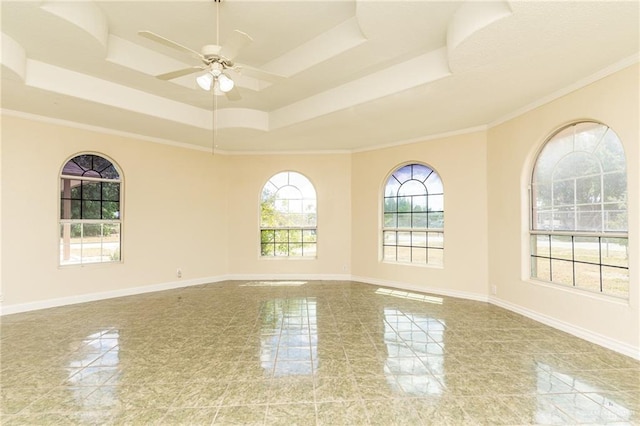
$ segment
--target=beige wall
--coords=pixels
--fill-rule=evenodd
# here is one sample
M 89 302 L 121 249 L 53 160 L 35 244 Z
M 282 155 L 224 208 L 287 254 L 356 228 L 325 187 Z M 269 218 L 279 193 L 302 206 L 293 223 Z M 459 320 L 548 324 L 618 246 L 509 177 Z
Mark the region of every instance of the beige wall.
M 558 322 L 619 342 L 622 348 L 640 355 L 639 269 L 640 201 L 639 93 L 638 66 L 635 65 L 509 121 L 490 129 L 488 135 L 489 243 L 489 283 L 498 287 L 497 301 L 512 307 L 525 309 Z M 629 211 L 630 301 L 611 299 L 577 291 L 566 291 L 557 286 L 544 285 L 528 280 L 528 199 L 527 189 L 535 156 L 546 139 L 561 126 L 583 118 L 600 121 L 610 126 L 622 140 L 627 156 Z
M 349 154 L 323 154 L 321 155 L 283 155 L 229 156 L 224 160 L 228 162 L 229 172 L 229 191 L 228 204 L 231 219 L 228 224 L 229 234 L 229 273 L 245 277 L 270 275 L 280 277 L 293 276 L 312 276 L 345 275 L 349 273 L 351 260 L 351 203 L 351 166 Z M 318 233 L 317 258 L 294 260 L 267 258 L 260 258 L 259 219 L 259 204 L 262 188 L 272 176 L 281 171 L 295 171 L 306 176 L 315 187 L 318 206 Z
M 226 273 L 226 186 L 217 184 L 226 176 L 222 159 L 200 152 L 120 137 L 5 116 L 2 125 L 2 287 L 5 306 L 109 292 L 176 281 L 188 282 L 192 279 L 217 276 Z M 58 211 L 58 178 L 62 165 L 75 154 L 88 151 L 103 154 L 115 161 L 123 171 L 125 200 L 123 211 L 123 263 L 67 267 L 58 267 L 57 225 Z M 179 281 L 175 274 L 178 267 L 182 268 L 183 276 Z
M 352 229 L 352 261 L 353 275 L 362 279 L 397 285 L 418 290 L 483 299 L 487 298 L 487 261 L 486 150 L 485 132 L 477 132 L 384 149 L 354 154 L 352 172 Z M 380 245 L 380 222 L 383 186 L 390 173 L 406 162 L 423 162 L 438 172 L 444 184 L 445 235 L 444 267 L 415 266 L 381 262 Z

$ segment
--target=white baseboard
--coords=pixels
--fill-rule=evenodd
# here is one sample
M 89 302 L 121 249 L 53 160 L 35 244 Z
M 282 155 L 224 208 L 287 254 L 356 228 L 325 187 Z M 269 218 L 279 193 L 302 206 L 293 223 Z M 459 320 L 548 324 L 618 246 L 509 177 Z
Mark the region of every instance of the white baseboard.
M 488 299 L 490 303 L 508 310 L 517 313 L 554 328 L 568 333 L 588 341 L 635 359 L 640 360 L 640 348 L 628 344 L 588 330 L 560 320 L 539 313 L 509 302 L 507 302 L 493 296 Z
M 204 284 L 218 282 L 230 279 L 224 276 L 185 280 L 181 280 L 158 284 L 121 289 L 103 292 L 93 293 L 45 300 L 4 306 L 0 306 L 0 316 L 43 309 L 89 302 L 114 298 L 134 295 L 155 292 Z

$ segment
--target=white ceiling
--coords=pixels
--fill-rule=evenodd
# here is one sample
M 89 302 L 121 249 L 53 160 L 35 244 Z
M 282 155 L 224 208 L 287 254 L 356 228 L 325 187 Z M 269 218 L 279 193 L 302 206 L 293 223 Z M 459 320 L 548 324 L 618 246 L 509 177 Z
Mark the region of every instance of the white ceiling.
M 199 60 L 139 36 L 138 30 L 149 30 L 197 51 L 205 44 L 216 44 L 216 4 L 212 1 L 2 1 L 2 110 L 34 114 L 211 150 L 214 126 L 218 151 L 292 151 L 359 150 L 487 125 L 614 65 L 638 62 L 640 3 L 607 1 L 504 1 L 484 2 L 376 0 L 274 1 L 223 0 L 219 5 L 220 45 L 237 29 L 249 34 L 255 40 L 236 57 L 237 62 L 287 77 L 274 84 L 234 73 L 243 99 L 232 102 L 218 95 L 215 125 L 212 112 L 214 95 L 197 88 L 194 74 L 169 81 L 156 80 L 155 75 L 199 64 Z

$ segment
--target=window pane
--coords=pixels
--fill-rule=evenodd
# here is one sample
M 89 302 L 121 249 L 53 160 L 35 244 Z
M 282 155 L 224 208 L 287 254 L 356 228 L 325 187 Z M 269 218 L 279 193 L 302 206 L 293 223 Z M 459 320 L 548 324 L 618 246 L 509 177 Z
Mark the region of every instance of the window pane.
M 575 286 L 581 288 L 593 291 L 600 292 L 600 269 L 599 265 L 595 265 L 579 263 L 575 263 Z
M 573 211 L 574 207 L 569 207 L 562 210 L 557 210 L 553 212 L 553 230 L 576 230 L 575 217 L 575 212 Z
M 625 238 L 601 238 L 601 248 L 602 264 L 606 265 L 628 267 L 628 240 Z
M 553 193 L 554 195 L 553 200 L 555 205 L 558 206 L 574 205 L 575 196 L 574 185 L 574 180 L 563 180 L 561 181 L 555 181 L 553 184 Z
M 101 188 L 101 182 L 82 181 L 82 200 L 100 200 L 102 191 Z
M 551 236 L 551 256 L 554 258 L 572 260 L 572 238 L 568 236 Z
M 407 228 L 411 227 L 411 213 L 399 213 L 397 216 L 398 222 L 397 227 L 400 228 Z
M 317 245 L 314 243 L 304 243 L 303 245 L 302 243 L 303 250 L 303 254 L 305 257 L 308 256 L 315 257 L 317 254 L 317 248 L 316 250 Z
M 431 232 L 429 233 L 428 234 L 428 246 L 432 248 L 438 248 L 442 249 L 444 246 L 444 234 L 439 232 Z
M 273 244 L 267 243 L 262 243 L 261 246 L 261 255 L 264 256 L 273 256 L 275 253 L 275 248 Z
M 589 205 L 585 206 L 579 206 L 576 216 L 576 226 L 575 230 L 580 231 L 602 231 L 602 212 L 600 209 L 600 205 Z
M 412 167 L 412 179 L 419 180 L 417 181 L 423 182 L 427 179 L 432 172 L 432 171 L 429 167 L 419 164 L 413 164 Z
M 384 260 L 388 260 L 395 261 L 396 259 L 396 246 L 384 246 L 383 249 L 383 256 Z
M 614 268 L 603 266 L 602 269 L 602 291 L 607 294 L 620 297 L 629 297 L 629 276 L 628 269 Z
M 82 206 L 81 219 L 101 219 L 101 203 L 98 201 L 82 201 Z
M 397 227 L 397 215 L 393 213 L 385 213 L 384 216 L 384 226 L 387 227 Z
M 443 249 L 429 248 L 428 251 L 428 263 L 433 265 L 442 266 L 443 264 L 443 259 L 444 251 Z
M 427 243 L 427 237 L 426 232 L 412 232 L 411 235 L 411 245 L 414 247 L 426 247 Z
M 594 153 L 602 160 L 602 166 L 605 171 L 622 171 L 626 169 L 626 164 L 624 150 L 621 142 L 616 134 L 611 129 L 607 129 L 602 141 Z
M 427 228 L 428 224 L 427 219 L 427 213 L 425 212 L 423 213 L 414 213 L 412 216 L 412 227 L 415 228 Z
M 102 182 L 102 199 L 106 201 L 120 201 L 120 183 Z
M 604 212 L 605 227 L 605 231 L 616 232 L 627 232 L 627 216 L 626 205 L 622 204 L 614 203 L 609 204 L 604 204 L 605 211 Z
M 432 212 L 428 213 L 428 228 L 435 229 L 442 229 L 444 226 L 444 213 L 440 212 Z
M 102 242 L 102 253 L 103 261 L 120 261 L 120 224 L 103 224 L 102 229 L 103 229 Z
M 289 246 L 289 256 L 302 256 L 302 243 L 290 243 Z
M 599 243 L 597 237 L 574 237 L 574 256 L 576 261 L 594 263 L 599 263 Z
M 413 247 L 412 250 L 412 262 L 426 264 L 427 262 L 427 250 L 426 248 L 418 247 Z
M 411 197 L 399 197 L 397 198 L 398 210 L 400 212 L 411 212 Z
M 581 204 L 589 204 L 598 202 L 602 199 L 601 194 L 601 176 L 599 173 L 598 175 L 579 178 L 576 181 L 576 203 Z
M 429 177 L 425 183 L 427 187 L 428 194 L 443 194 L 443 185 L 440 176 L 434 172 Z
M 406 246 L 410 246 L 411 244 L 411 233 L 409 232 L 397 232 L 397 244 L 399 245 Z
M 276 230 L 275 233 L 275 238 L 276 242 L 288 242 L 288 238 L 289 234 L 288 230 Z
M 119 212 L 119 202 L 102 202 L 102 218 L 107 220 L 118 219 L 120 215 Z
M 532 257 L 531 262 L 531 269 L 532 267 L 531 276 L 535 278 L 546 281 L 551 281 L 550 270 L 550 262 L 548 259 Z
M 278 256 L 288 256 L 289 254 L 288 248 L 288 244 L 286 243 L 276 243 L 275 250 L 275 255 Z
M 573 285 L 573 262 L 560 260 L 552 259 L 551 264 L 551 281 L 557 283 L 569 285 Z
M 556 229 L 553 223 L 551 211 L 537 211 L 535 216 L 534 223 L 534 230 L 552 230 Z
M 302 232 L 299 228 L 294 230 L 290 230 L 289 233 L 289 241 L 293 243 L 303 242 L 302 241 Z
M 316 242 L 317 240 L 317 231 L 315 230 L 304 230 L 303 233 L 303 238 L 304 242 Z
M 289 214 L 288 216 L 289 218 L 287 222 L 288 226 L 297 226 L 302 227 L 300 226 L 305 226 L 305 220 L 307 219 L 306 215 L 302 214 Z
M 397 260 L 401 262 L 411 262 L 411 248 L 409 247 L 397 247 Z
M 427 197 L 428 196 L 425 195 L 421 196 L 414 196 L 412 200 L 412 211 L 415 212 L 426 212 L 427 210 Z
M 531 238 L 532 242 L 531 243 L 531 254 L 533 255 L 549 257 L 550 255 L 550 244 L 548 235 L 532 235 Z
M 386 231 L 383 233 L 383 237 L 384 243 L 382 244 L 389 245 L 395 245 L 396 243 L 396 232 L 394 231 Z
M 428 198 L 428 210 L 434 212 L 440 212 L 444 210 L 444 208 L 443 195 L 429 195 Z
M 262 243 L 266 243 L 273 242 L 275 239 L 275 231 L 273 230 L 261 230 L 261 241 Z
M 396 212 L 397 210 L 397 201 L 396 197 L 385 197 L 384 202 L 384 212 Z

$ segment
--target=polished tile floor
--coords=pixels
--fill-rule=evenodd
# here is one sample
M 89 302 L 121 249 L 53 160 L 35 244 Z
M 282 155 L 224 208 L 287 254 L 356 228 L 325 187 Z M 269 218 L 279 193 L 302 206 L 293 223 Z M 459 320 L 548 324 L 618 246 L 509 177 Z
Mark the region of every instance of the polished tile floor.
M 5 425 L 74 424 L 171 424 L 394 425 L 433 424 L 437 425 L 612 424 L 640 424 L 640 363 L 503 309 L 484 303 L 401 291 L 353 282 L 233 281 L 5 316 L 1 320 L 1 423 Z

